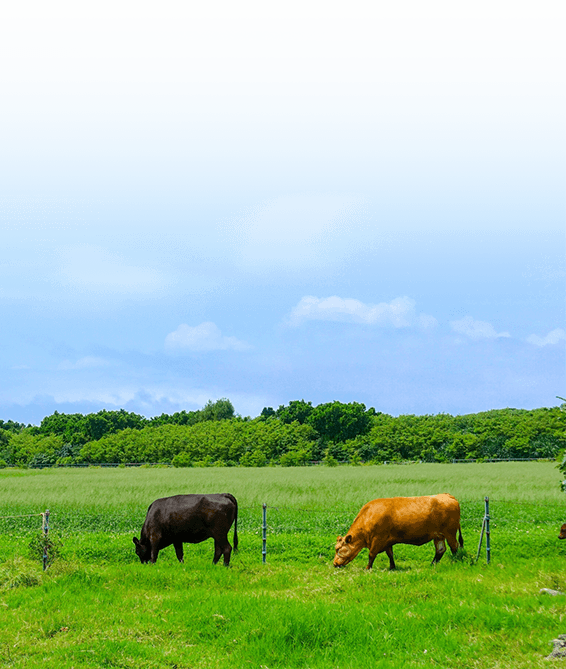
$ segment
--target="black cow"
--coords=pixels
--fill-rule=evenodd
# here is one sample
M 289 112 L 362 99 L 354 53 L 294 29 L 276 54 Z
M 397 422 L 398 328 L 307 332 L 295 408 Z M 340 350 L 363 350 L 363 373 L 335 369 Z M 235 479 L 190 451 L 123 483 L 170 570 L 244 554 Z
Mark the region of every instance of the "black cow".
M 149 506 L 146 518 L 142 528 L 140 540 L 134 537 L 135 550 L 142 563 L 155 563 L 160 549 L 163 549 L 173 543 L 178 561 L 183 562 L 183 543 L 199 543 L 213 537 L 215 544 L 214 563 L 215 565 L 223 554 L 225 567 L 229 565 L 232 548 L 228 540 L 228 531 L 234 522 L 234 551 L 238 548 L 237 525 L 238 502 L 232 494 L 195 494 L 179 495 L 158 499 Z

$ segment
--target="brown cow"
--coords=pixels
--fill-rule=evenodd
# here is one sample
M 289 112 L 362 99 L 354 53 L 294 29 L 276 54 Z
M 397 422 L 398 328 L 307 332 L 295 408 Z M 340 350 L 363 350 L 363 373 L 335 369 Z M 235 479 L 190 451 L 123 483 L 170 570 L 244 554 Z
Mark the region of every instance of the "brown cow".
M 439 562 L 446 550 L 445 542 L 447 542 L 453 554 L 464 545 L 460 527 L 460 507 L 458 502 L 451 494 L 437 494 L 439 495 L 416 497 L 398 497 L 373 500 L 362 507 L 345 537 L 338 536 L 334 561 L 334 567 L 344 566 L 354 559 L 363 548 L 369 548 L 369 559 L 367 569 L 371 569 L 376 556 L 385 550 L 390 562 L 390 570 L 396 569 L 391 546 L 400 543 L 420 546 L 434 540 L 436 552 L 432 564 Z M 459 544 L 455 538 L 459 533 Z
M 562 525 L 559 536 L 557 537 L 560 539 L 565 539 L 566 537 L 566 523 Z

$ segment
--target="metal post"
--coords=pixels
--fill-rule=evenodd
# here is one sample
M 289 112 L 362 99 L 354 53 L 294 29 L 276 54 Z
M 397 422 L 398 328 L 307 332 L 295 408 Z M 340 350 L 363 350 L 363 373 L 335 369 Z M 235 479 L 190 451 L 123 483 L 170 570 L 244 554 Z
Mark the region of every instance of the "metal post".
M 49 521 L 49 510 L 47 510 L 42 514 L 43 518 L 43 528 L 44 540 L 43 563 L 43 571 L 47 570 L 48 554 L 48 543 Z
M 485 513 L 486 535 L 486 560 L 488 565 L 490 562 L 491 549 L 490 540 L 490 525 L 489 502 L 489 497 L 485 496 Z
M 262 530 L 262 561 L 264 565 L 266 562 L 266 555 L 267 551 L 266 549 L 267 533 L 267 529 L 266 510 L 267 506 L 266 503 L 263 503 L 262 508 L 263 517 Z
M 476 556 L 474 562 L 477 563 L 480 553 L 485 530 L 486 522 L 485 516 L 482 522 L 482 523 L 482 525 L 481 532 L 479 542 Z

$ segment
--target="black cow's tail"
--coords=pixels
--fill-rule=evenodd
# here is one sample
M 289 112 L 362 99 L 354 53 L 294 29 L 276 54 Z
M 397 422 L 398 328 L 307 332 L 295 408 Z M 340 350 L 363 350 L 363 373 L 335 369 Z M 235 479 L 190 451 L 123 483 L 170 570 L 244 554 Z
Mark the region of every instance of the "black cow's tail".
M 459 525 L 458 531 L 459 529 L 459 544 L 460 548 L 463 548 L 464 543 L 463 538 L 461 531 L 461 527 Z
M 233 495 L 229 493 L 224 494 L 233 502 L 235 506 L 234 525 L 234 529 L 233 548 L 236 553 L 238 550 L 238 541 L 237 528 L 238 508 L 238 504 L 236 499 Z

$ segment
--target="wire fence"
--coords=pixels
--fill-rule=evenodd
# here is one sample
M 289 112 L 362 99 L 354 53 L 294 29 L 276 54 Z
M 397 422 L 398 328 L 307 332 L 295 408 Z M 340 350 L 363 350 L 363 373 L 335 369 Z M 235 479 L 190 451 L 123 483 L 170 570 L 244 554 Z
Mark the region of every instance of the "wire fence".
M 42 518 L 41 528 L 42 536 L 41 544 L 42 554 L 42 558 L 43 572 L 47 569 L 49 561 L 49 522 L 50 512 L 47 508 L 47 511 L 28 514 L 18 514 L 14 515 L 0 516 L 0 520 L 40 517 Z
M 283 535 L 293 535 L 326 537 L 344 533 L 351 525 L 359 509 L 324 509 L 282 504 L 263 504 L 239 505 L 239 512 L 245 512 L 244 519 L 240 514 L 239 531 L 253 535 L 260 535 L 262 562 L 267 562 L 268 543 Z M 483 500 L 460 500 L 462 511 L 462 526 L 474 535 L 480 534 L 475 562 L 479 559 L 482 542 L 486 538 L 486 559 L 489 564 L 491 557 L 491 530 L 504 527 L 531 526 L 536 523 L 560 526 L 566 517 L 566 505 L 487 498 Z M 49 562 L 49 518 L 55 515 L 46 510 L 42 512 L 0 515 L 0 533 L 8 536 L 16 534 L 22 538 L 21 531 L 24 535 L 39 531 L 37 525 L 27 523 L 23 520 L 41 517 L 41 530 L 43 534 L 43 568 L 47 569 Z M 65 521 L 72 517 L 72 513 L 59 512 L 57 532 L 67 533 Z M 544 520 L 540 521 L 538 511 L 541 506 L 555 511 Z M 523 508 L 527 512 L 523 515 L 510 514 L 505 511 L 511 507 Z M 493 518 L 490 512 L 489 503 L 496 512 Z M 111 532 L 118 537 L 125 532 Z M 88 535 L 88 530 L 84 530 L 83 536 Z M 244 528 L 240 522 L 245 519 Z

